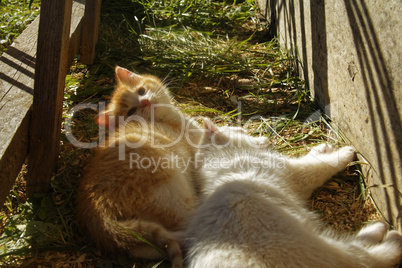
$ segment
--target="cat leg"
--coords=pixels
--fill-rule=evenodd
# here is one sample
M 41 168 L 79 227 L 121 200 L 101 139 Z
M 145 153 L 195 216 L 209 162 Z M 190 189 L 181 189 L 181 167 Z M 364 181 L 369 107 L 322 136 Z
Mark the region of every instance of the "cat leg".
M 343 147 L 336 151 L 331 145 L 327 144 L 321 144 L 312 148 L 310 152 L 305 156 L 298 159 L 299 160 L 308 162 L 317 163 L 317 164 L 321 163 L 332 168 L 327 172 L 329 173 L 338 172 L 344 169 L 346 165 L 353 161 L 355 154 L 355 150 L 352 146 L 347 146 Z
M 188 238 L 187 242 L 188 252 L 186 256 L 187 268 L 201 268 L 266 267 L 337 268 L 362 268 L 375 267 L 367 264 L 365 258 L 369 255 L 359 247 L 351 246 L 344 242 L 339 240 L 320 235 L 313 216 L 285 193 L 273 187 L 268 187 L 249 181 L 242 180 L 227 183 L 218 188 L 198 209 L 187 230 Z
M 270 146 L 269 140 L 267 137 L 263 136 L 258 137 L 249 135 L 246 130 L 240 127 L 228 126 L 222 126 L 224 127 L 219 127 L 219 131 L 227 136 L 232 138 L 233 140 L 231 141 L 234 141 L 233 137 L 237 137 L 238 141 L 242 141 L 240 142 L 235 142 L 231 145 L 240 146 L 246 146 L 252 148 L 266 148 Z
M 111 237 L 117 247 L 128 252 L 131 257 L 137 258 L 159 260 L 165 258 L 169 258 L 174 268 L 182 268 L 182 254 L 180 246 L 176 238 L 176 234 L 165 229 L 163 226 L 156 223 L 133 219 L 134 220 L 122 221 L 106 221 L 107 228 L 111 235 Z M 102 242 L 110 244 L 111 241 L 104 241 Z
M 310 153 L 305 156 L 299 158 L 295 158 L 288 159 L 289 167 L 292 173 L 289 177 L 289 179 L 293 188 L 302 198 L 306 199 L 310 197 L 314 189 L 320 186 L 334 175 L 343 170 L 354 160 L 355 154 L 354 148 L 349 146 L 343 147 L 338 150 L 334 150 L 330 145 L 322 144 L 313 148 Z
M 318 145 L 312 148 L 308 154 L 308 155 L 312 156 L 316 156 L 322 154 L 326 154 L 331 153 L 335 150 L 334 149 L 331 145 L 324 143 L 319 145 Z
M 382 222 L 377 221 L 363 228 L 354 238 L 351 244 L 361 248 L 365 250 L 369 255 L 371 259 L 370 267 L 378 267 L 380 268 L 395 267 L 402 262 L 402 236 L 399 232 L 395 231 L 388 231 L 386 225 Z
M 387 268 L 398 267 L 402 260 L 402 236 L 399 232 L 395 231 L 389 231 L 382 242 L 376 245 L 369 247 L 367 250 L 370 255 L 374 260 L 372 267 L 381 268 Z

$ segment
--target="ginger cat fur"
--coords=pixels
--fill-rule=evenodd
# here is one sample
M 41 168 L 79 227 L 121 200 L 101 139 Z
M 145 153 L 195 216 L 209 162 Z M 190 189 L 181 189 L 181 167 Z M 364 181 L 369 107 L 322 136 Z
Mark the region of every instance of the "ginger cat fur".
M 173 267 L 182 267 L 182 255 L 180 245 L 181 231 L 191 217 L 198 203 L 197 188 L 197 179 L 192 161 L 195 151 L 192 142 L 197 143 L 201 133 L 197 132 L 198 125 L 175 109 L 171 103 L 171 98 L 166 88 L 158 78 L 148 75 L 139 75 L 117 66 L 115 70 L 117 84 L 110 103 L 106 111 L 98 117 L 97 121 L 102 127 L 118 123 L 116 130 L 109 138 L 106 146 L 98 149 L 87 166 L 78 188 L 77 199 L 77 219 L 82 229 L 101 251 L 111 254 L 124 251 L 132 258 L 162 259 L 166 256 L 171 260 Z M 159 251 L 141 240 L 143 239 L 160 249 Z M 182 133 L 189 133 L 190 140 L 185 137 Z

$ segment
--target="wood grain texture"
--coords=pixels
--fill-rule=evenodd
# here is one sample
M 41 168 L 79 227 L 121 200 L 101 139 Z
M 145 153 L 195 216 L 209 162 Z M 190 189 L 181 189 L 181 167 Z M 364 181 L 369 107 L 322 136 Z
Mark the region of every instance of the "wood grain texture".
M 71 63 L 74 59 L 80 48 L 82 38 L 82 34 L 84 26 L 84 22 L 85 4 L 78 2 L 73 2 L 73 5 L 71 19 L 70 34 L 69 49 L 67 63 L 67 68 L 69 68 Z
M 36 51 L 37 45 L 37 31 L 39 23 L 39 18 L 36 18 L 3 54 L 0 58 L 0 186 L 0 204 L 3 204 L 27 156 L 28 150 L 28 134 L 30 111 L 32 105 Z
M 87 0 L 86 5 L 82 35 L 81 50 L 80 48 L 81 55 L 80 62 L 86 64 L 92 64 L 95 56 L 95 46 L 97 42 L 98 36 L 98 30 L 100 18 L 100 14 L 101 0 Z
M 67 73 L 67 68 L 72 6 L 72 0 L 42 0 L 41 6 L 36 65 L 35 71 L 34 94 L 33 104 L 30 127 L 29 151 L 27 181 L 27 190 L 29 194 L 34 192 L 45 191 L 48 187 L 54 170 L 56 166 L 59 148 L 59 141 L 61 125 L 63 97 L 64 93 L 65 77 Z
M 62 116 L 62 105 L 64 93 L 65 77 L 69 67 L 80 47 L 84 20 L 85 6 L 85 1 L 56 1 L 48 0 L 42 2 L 40 19 L 39 17 L 21 34 L 0 58 L 0 204 L 4 202 L 29 152 L 29 159 L 27 183 L 29 193 L 46 190 L 48 186 L 57 161 Z

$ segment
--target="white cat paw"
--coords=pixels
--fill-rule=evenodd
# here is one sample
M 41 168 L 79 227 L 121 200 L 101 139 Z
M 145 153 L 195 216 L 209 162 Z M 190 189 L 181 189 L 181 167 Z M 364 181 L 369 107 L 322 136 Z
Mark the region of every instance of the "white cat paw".
M 384 238 L 387 233 L 387 227 L 384 223 L 380 221 L 377 221 L 371 224 L 370 224 L 359 231 L 359 232 L 356 236 L 356 242 L 361 245 L 364 246 L 370 246 L 382 242 Z
M 309 154 L 315 156 L 313 155 L 326 154 L 331 153 L 335 150 L 334 149 L 331 145 L 324 143 L 319 145 L 318 145 L 312 148 Z
M 392 246 L 395 251 L 393 260 L 394 261 L 390 264 L 394 267 L 402 264 L 402 234 L 397 231 L 390 231 L 385 238 L 384 241 Z
M 394 243 L 401 248 L 401 254 L 402 252 L 402 234 L 397 231 L 390 231 L 386 236 L 384 240 L 384 241 Z
M 378 221 L 368 225 L 358 232 L 352 242 L 353 245 L 363 248 L 365 252 L 369 253 L 374 262 L 374 266 L 368 266 L 371 267 L 396 267 L 401 262 L 402 254 L 402 236 L 399 232 L 395 231 L 388 231 L 387 226 L 382 221 Z
M 223 127 L 219 127 L 219 129 L 221 132 L 228 133 L 238 133 L 247 134 L 246 130 L 244 130 L 244 129 L 240 127 L 228 126 L 221 126 Z
M 347 147 L 343 147 L 337 151 L 339 159 L 339 162 L 344 163 L 342 164 L 346 165 L 350 163 L 353 162 L 353 161 L 355 157 L 355 150 L 354 148 L 350 146 L 345 146 Z
M 353 161 L 355 156 L 354 148 L 349 146 L 344 147 L 336 151 L 335 152 L 333 147 L 327 144 L 320 144 L 312 149 L 310 153 L 307 156 L 307 158 L 312 158 L 321 163 L 328 165 L 332 167 L 331 171 L 334 174 L 341 171 L 347 167 L 347 165 Z
M 269 144 L 269 139 L 266 137 L 250 137 L 251 142 L 256 145 L 260 147 L 267 147 Z
M 395 231 L 389 231 L 385 236 L 382 242 L 378 244 L 368 248 L 368 252 L 373 255 L 379 264 L 375 267 L 397 267 L 401 264 L 402 258 L 402 236 L 399 232 Z

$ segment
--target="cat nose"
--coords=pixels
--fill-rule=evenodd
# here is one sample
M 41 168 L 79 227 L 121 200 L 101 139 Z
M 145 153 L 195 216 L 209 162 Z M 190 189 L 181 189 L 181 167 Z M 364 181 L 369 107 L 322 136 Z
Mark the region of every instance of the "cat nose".
M 143 99 L 145 100 L 141 100 L 141 103 L 142 107 L 150 106 L 151 104 L 151 102 L 147 99 Z

